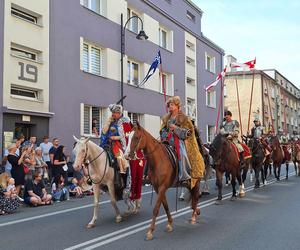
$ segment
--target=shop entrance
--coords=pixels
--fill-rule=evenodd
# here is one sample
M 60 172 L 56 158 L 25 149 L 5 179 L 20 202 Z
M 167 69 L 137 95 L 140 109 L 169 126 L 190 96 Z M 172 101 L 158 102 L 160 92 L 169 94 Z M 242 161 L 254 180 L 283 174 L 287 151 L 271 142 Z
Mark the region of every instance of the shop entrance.
M 15 138 L 17 138 L 21 135 L 23 134 L 24 135 L 26 140 L 28 140 L 32 134 L 32 131 L 35 125 L 31 124 L 17 123 L 15 123 Z

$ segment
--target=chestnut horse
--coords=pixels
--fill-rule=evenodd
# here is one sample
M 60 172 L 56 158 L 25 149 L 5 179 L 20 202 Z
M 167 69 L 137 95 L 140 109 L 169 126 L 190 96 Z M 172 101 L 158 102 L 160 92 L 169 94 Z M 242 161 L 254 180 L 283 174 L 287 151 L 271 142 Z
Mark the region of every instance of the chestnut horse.
M 240 187 L 240 195 L 241 197 L 245 195 L 245 192 L 242 185 L 242 181 L 240 168 L 239 157 L 233 145 L 233 143 L 228 140 L 224 135 L 218 134 L 214 139 L 210 147 L 209 153 L 213 158 L 215 164 L 216 176 L 216 182 L 218 189 L 218 197 L 215 204 L 218 205 L 222 204 L 221 199 L 222 201 L 222 180 L 224 172 L 231 173 L 232 195 L 231 199 L 232 201 L 237 198 L 236 193 L 236 179 L 238 180 Z
M 293 144 L 292 142 L 292 160 L 294 164 L 296 175 L 297 173 L 299 177 L 300 175 L 300 146 L 299 144 L 294 142 Z
M 172 161 L 169 157 L 166 147 L 167 146 L 157 140 L 149 133 L 137 123 L 129 137 L 129 142 L 125 154 L 128 159 L 132 159 L 137 158 L 136 151 L 143 150 L 149 169 L 149 177 L 154 189 L 157 194 L 157 199 L 154 207 L 151 225 L 146 234 L 146 239 L 149 240 L 153 239 L 153 233 L 155 229 L 155 222 L 161 205 L 162 203 L 168 218 L 167 232 L 173 232 L 173 220 L 169 208 L 166 196 L 167 189 L 173 186 L 177 183 L 177 169 L 173 167 Z M 191 191 L 190 189 L 191 194 L 192 204 L 191 204 L 193 212 L 192 213 L 191 224 L 195 224 L 197 217 L 200 213 L 200 209 L 197 208 L 197 205 L 199 197 L 199 181 Z
M 270 140 L 270 144 L 272 151 L 272 155 L 271 157 L 273 162 L 273 166 L 275 178 L 279 181 L 280 179 L 281 165 L 284 161 L 284 153 L 280 145 L 280 144 L 279 140 L 277 136 L 271 136 Z

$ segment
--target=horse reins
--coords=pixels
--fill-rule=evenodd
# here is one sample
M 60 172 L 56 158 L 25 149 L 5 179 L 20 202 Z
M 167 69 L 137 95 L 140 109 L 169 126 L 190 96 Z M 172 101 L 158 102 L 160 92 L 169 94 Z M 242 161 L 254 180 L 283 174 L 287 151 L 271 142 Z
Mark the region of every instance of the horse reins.
M 106 159 L 104 172 L 102 177 L 100 181 L 99 182 L 95 182 L 91 177 L 89 169 L 89 166 L 87 168 L 88 172 L 88 176 L 92 183 L 96 185 L 101 183 L 103 180 L 106 172 L 108 160 L 108 158 L 106 155 Z M 105 151 L 103 148 L 103 151 L 95 158 L 91 161 L 89 161 L 89 164 L 90 164 L 99 158 Z M 86 159 L 88 152 L 87 154 L 88 148 L 86 143 L 86 151 L 84 159 L 85 164 L 86 163 Z

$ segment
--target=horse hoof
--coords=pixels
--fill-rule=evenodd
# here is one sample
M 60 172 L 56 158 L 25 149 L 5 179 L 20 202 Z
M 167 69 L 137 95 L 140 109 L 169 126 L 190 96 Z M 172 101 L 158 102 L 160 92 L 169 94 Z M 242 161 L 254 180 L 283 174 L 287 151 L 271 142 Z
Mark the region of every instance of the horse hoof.
M 153 239 L 153 234 L 149 232 L 146 234 L 146 240 L 148 241 Z
M 89 224 L 85 227 L 88 229 L 92 229 L 91 228 L 95 227 L 95 224 Z
M 166 231 L 169 233 L 173 231 L 173 229 L 172 225 L 168 224 L 166 228 Z
M 222 201 L 220 200 L 216 200 L 215 203 L 215 205 L 223 205 Z
M 117 216 L 115 220 L 117 222 L 115 223 L 120 223 L 122 221 L 122 217 L 121 216 Z
M 230 201 L 234 201 L 238 199 L 237 198 L 236 196 L 232 196 L 230 199 Z
M 190 219 L 190 223 L 191 225 L 195 225 L 196 223 L 196 219 L 192 219 L 194 218 Z
M 241 198 L 245 197 L 245 193 L 244 192 L 240 192 L 242 193 L 239 193 L 239 197 Z

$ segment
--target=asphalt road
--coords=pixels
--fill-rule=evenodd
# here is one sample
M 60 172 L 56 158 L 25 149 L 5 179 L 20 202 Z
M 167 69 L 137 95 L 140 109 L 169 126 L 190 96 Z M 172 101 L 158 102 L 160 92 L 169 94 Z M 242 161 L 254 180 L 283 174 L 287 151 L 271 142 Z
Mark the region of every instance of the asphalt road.
M 247 182 L 246 189 L 246 197 L 235 201 L 229 201 L 231 187 L 224 187 L 224 204 L 219 206 L 213 205 L 217 192 L 214 188 L 214 180 L 210 180 L 211 194 L 200 199 L 201 214 L 196 225 L 190 225 L 188 221 L 191 214 L 191 210 L 186 202 L 178 202 L 178 211 L 175 213 L 175 189 L 169 189 L 168 194 L 169 207 L 174 213 L 174 231 L 170 233 L 165 232 L 166 220 L 163 208 L 158 219 L 153 241 L 145 241 L 145 235 L 152 214 L 151 195 L 151 187 L 143 187 L 143 195 L 142 208 L 139 214 L 128 217 L 117 225 L 114 220 L 114 212 L 109 202 L 107 195 L 102 196 L 99 215 L 96 228 L 86 229 L 85 227 L 92 217 L 92 197 L 88 197 L 57 203 L 51 206 L 33 208 L 23 207 L 16 213 L 11 215 L 0 216 L 0 249 L 28 249 L 32 250 L 41 249 L 136 249 L 218 249 L 223 250 L 246 249 L 270 249 L 275 250 L 300 249 L 300 220 L 299 216 L 300 206 L 299 192 L 300 178 L 291 173 L 289 180 L 274 181 L 274 176 L 269 177 L 268 185 L 257 190 L 253 190 L 253 183 Z M 121 210 L 125 212 L 125 206 L 121 200 L 118 204 Z M 292 164 L 289 171 L 294 171 Z M 285 175 L 284 168 L 282 168 L 282 175 Z

